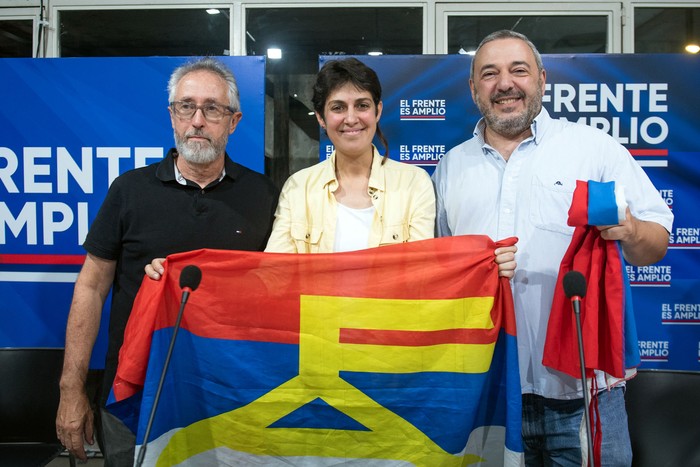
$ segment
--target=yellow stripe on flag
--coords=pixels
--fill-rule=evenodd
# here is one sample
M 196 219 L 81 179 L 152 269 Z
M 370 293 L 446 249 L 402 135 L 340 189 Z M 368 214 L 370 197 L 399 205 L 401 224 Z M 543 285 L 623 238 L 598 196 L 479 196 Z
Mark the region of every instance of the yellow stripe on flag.
M 495 341 L 487 344 L 445 344 L 413 347 L 358 344 L 341 344 L 339 335 L 342 328 L 378 330 L 415 331 L 436 331 L 458 329 L 492 330 L 491 312 L 494 302 L 493 297 L 479 297 L 439 300 L 403 300 L 316 296 L 301 296 L 300 359 L 300 374 L 337 376 L 340 371 L 395 373 L 409 373 L 429 371 L 441 372 L 478 373 L 486 372 L 490 366 Z

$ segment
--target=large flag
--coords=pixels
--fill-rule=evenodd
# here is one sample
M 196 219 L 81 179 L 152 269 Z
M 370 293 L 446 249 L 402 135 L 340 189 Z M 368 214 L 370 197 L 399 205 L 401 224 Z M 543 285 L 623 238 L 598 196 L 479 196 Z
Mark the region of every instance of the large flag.
M 514 244 L 515 238 L 496 243 L 483 235 L 435 239 L 346 253 L 303 255 L 211 250 L 201 250 L 169 256 L 161 281 L 144 280 L 129 320 L 109 407 L 136 431 L 139 452 L 180 304 L 179 273 L 190 264 L 202 270 L 201 285 L 189 296 L 147 444 L 145 465 L 414 466 L 512 465 L 521 462 L 521 411 L 513 303 L 508 279 L 499 278 L 493 252 L 497 246 Z

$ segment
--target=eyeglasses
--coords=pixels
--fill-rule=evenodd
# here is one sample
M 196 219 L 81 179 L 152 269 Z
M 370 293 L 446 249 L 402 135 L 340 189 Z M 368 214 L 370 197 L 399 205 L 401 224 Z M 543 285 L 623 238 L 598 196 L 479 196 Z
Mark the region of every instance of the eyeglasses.
M 199 108 L 201 109 L 205 119 L 211 122 L 218 122 L 228 113 L 235 113 L 235 111 L 232 107 L 214 103 L 207 103 L 199 105 L 189 101 L 175 101 L 170 103 L 170 105 L 177 117 L 183 120 L 189 120 L 193 118 Z

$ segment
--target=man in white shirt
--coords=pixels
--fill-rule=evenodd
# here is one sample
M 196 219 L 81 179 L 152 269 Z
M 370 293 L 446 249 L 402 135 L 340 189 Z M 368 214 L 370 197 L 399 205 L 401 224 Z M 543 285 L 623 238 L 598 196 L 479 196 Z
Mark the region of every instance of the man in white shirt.
M 517 322 L 519 362 L 523 403 L 523 437 L 527 465 L 581 465 L 587 451 L 587 440 L 580 437 L 584 402 L 580 380 L 544 366 L 542 360 L 549 315 L 561 260 L 570 244 L 574 228 L 566 225 L 576 180 L 612 181 L 624 187 L 629 207 L 625 219 L 617 225 L 600 227 L 602 239 L 620 241 L 625 260 L 634 265 L 647 265 L 660 260 L 666 252 L 673 216 L 644 172 L 624 147 L 602 131 L 583 125 L 552 119 L 542 105 L 546 74 L 539 52 L 525 36 L 511 31 L 498 31 L 483 39 L 473 59 L 470 80 L 471 95 L 483 116 L 475 128 L 474 137 L 449 151 L 439 164 L 433 176 L 437 198 L 437 235 L 487 234 L 496 240 L 512 236 L 518 236 L 517 268 L 512 282 Z M 631 453 L 623 391 L 619 385 L 615 388 L 599 373 L 597 398 L 602 426 L 602 465 L 631 465 Z

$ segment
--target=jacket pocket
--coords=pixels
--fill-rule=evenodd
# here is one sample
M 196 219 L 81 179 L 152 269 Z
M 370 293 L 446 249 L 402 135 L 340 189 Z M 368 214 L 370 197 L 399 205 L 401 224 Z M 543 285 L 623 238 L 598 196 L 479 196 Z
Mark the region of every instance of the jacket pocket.
M 321 236 L 322 236 L 322 229 L 317 227 L 299 223 L 291 223 L 291 236 L 299 253 L 308 253 L 317 252 Z
M 395 224 L 387 226 L 383 229 L 379 244 L 380 246 L 401 243 L 409 241 L 409 231 L 408 224 L 404 222 L 404 223 Z

